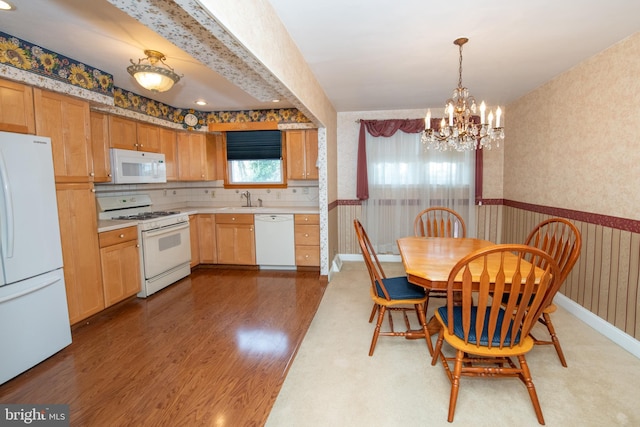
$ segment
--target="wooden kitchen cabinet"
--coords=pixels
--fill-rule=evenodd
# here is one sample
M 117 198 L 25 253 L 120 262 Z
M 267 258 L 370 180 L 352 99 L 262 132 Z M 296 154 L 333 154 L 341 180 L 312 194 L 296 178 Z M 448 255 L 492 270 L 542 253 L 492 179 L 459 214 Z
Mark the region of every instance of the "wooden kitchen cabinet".
M 200 263 L 199 252 L 199 230 L 198 226 L 197 215 L 189 215 L 190 235 L 190 242 L 191 258 L 190 267 L 193 268 Z
M 198 214 L 197 216 L 198 226 L 199 250 L 200 264 L 217 264 L 216 235 L 216 223 L 215 214 Z
M 285 136 L 287 169 L 287 178 L 293 180 L 318 180 L 318 169 L 316 166 L 318 155 L 318 133 L 317 129 L 308 129 L 306 130 L 289 130 L 284 132 Z
M 110 115 L 109 117 L 110 147 L 131 150 L 137 150 L 137 124 L 135 121 L 118 116 Z
M 315 214 L 294 214 L 295 240 L 295 254 L 297 266 L 307 266 L 320 267 L 320 236 L 319 215 Z
M 140 151 L 160 153 L 161 152 L 160 131 L 161 127 L 159 126 L 148 123 L 137 122 L 137 150 Z
M 140 271 L 139 248 L 137 227 L 134 226 L 100 233 L 99 238 L 102 279 L 105 306 L 108 307 L 138 293 L 141 288 Z
M 225 180 L 226 162 L 226 155 L 224 146 L 225 144 L 225 133 L 206 134 L 206 158 L 208 173 L 208 180 Z
M 35 124 L 33 94 L 33 89 L 29 86 L 22 84 L 0 79 L 0 131 L 12 132 L 30 134 L 35 134 L 36 130 Z
M 177 138 L 177 131 L 167 128 L 161 127 L 159 131 L 160 153 L 165 154 L 166 175 L 167 181 L 176 181 L 178 178 L 178 161 Z
M 112 177 L 111 172 L 110 154 L 109 150 L 110 139 L 108 115 L 100 112 L 90 111 L 91 142 L 92 149 L 93 169 L 94 174 L 93 181 L 97 183 L 111 182 Z
M 52 149 L 55 178 L 56 182 L 86 182 L 93 181 L 93 164 L 91 139 L 89 103 L 85 101 L 56 93 L 34 88 L 34 99 L 36 130 L 37 135 L 50 137 L 52 142 Z
M 217 262 L 220 264 L 231 264 L 252 265 L 256 265 L 255 248 L 255 243 L 254 220 L 253 214 L 216 214 L 216 232 Z
M 177 132 L 178 160 L 178 176 L 180 181 L 202 181 L 207 180 L 206 149 L 206 135 L 201 132 L 183 131 L 185 132 Z
M 100 257 L 97 227 L 97 217 L 93 183 L 56 183 L 56 190 L 64 268 L 64 272 L 70 323 L 74 324 L 104 309 L 105 305 L 102 282 Z

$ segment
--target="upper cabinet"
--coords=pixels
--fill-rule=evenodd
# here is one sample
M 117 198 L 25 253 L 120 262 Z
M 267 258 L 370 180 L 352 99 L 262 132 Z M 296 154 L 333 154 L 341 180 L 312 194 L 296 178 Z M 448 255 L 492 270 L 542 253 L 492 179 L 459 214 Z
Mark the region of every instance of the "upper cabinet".
M 137 122 L 118 116 L 111 115 L 109 118 L 110 140 L 110 148 L 117 148 L 129 150 L 137 150 Z
M 201 132 L 195 132 L 188 131 L 177 133 L 177 141 L 179 165 L 178 170 L 178 176 L 180 181 L 202 181 L 207 180 L 206 138 L 205 134 Z
M 159 131 L 160 150 L 165 156 L 166 173 L 167 181 L 176 181 L 178 178 L 178 160 L 177 137 L 177 132 L 171 129 L 162 127 Z
M 152 152 L 161 153 L 160 144 L 160 135 L 159 133 L 160 127 L 149 123 L 143 123 L 118 116 L 110 116 L 109 120 L 110 134 L 110 147 L 129 150 Z
M 86 182 L 93 181 L 93 165 L 91 145 L 90 116 L 89 103 L 85 101 L 56 93 L 34 88 L 34 96 L 36 135 L 51 137 L 55 178 L 56 182 Z
M 35 134 L 35 123 L 33 103 L 33 91 L 31 87 L 25 85 L 4 80 L 0 80 L 0 131 Z
M 94 111 L 90 112 L 92 154 L 93 160 L 94 178 L 94 182 L 99 183 L 106 182 L 110 182 L 112 177 L 111 170 L 109 147 L 110 141 L 109 122 L 108 115 Z
M 137 150 L 142 151 L 159 153 L 161 152 L 160 131 L 161 127 L 150 123 L 143 123 L 137 122 Z
M 225 171 L 226 155 L 224 145 L 224 133 L 212 133 L 206 135 L 206 157 L 208 173 L 208 180 L 225 180 Z
M 289 130 L 285 132 L 286 153 L 287 167 L 287 178 L 293 180 L 318 180 L 318 169 L 316 165 L 318 156 L 318 134 L 317 129 L 309 129 L 307 130 Z

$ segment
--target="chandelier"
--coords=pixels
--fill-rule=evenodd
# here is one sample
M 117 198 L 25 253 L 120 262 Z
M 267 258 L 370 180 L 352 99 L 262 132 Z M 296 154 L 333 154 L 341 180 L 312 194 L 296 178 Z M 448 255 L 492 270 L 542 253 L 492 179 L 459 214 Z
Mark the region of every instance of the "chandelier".
M 433 148 L 442 151 L 452 150 L 463 151 L 486 148 L 490 150 L 494 142 L 497 148 L 504 139 L 504 131 L 500 123 L 502 111 L 498 106 L 495 116 L 495 128 L 493 124 L 494 115 L 491 110 L 485 117 L 486 107 L 484 100 L 480 105 L 480 120 L 477 124 L 477 116 L 472 116 L 476 111 L 476 101 L 467 88 L 462 86 L 462 46 L 468 42 L 468 38 L 458 38 L 453 43 L 459 47 L 459 74 L 458 87 L 454 90 L 452 98 L 446 101 L 444 113 L 448 119 L 448 123 L 443 116 L 438 130 L 431 129 L 431 112 L 429 108 L 425 120 L 425 129 L 420 139 L 427 149 Z
M 138 60 L 137 64 L 130 60 L 132 65 L 127 68 L 128 73 L 132 75 L 140 85 L 144 88 L 154 92 L 165 92 L 172 88 L 174 84 L 180 80 L 181 76 L 175 73 L 173 69 L 164 62 L 166 58 L 163 53 L 153 50 L 145 50 L 144 53 L 147 57 Z M 146 60 L 148 63 L 141 63 Z

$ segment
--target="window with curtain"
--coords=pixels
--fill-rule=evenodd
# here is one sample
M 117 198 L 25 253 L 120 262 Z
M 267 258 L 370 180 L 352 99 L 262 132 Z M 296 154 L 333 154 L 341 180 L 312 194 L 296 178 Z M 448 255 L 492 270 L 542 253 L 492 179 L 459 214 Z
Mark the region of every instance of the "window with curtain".
M 399 131 L 389 137 L 366 135 L 366 157 L 369 197 L 362 202 L 363 221 L 367 231 L 378 253 L 399 254 L 396 241 L 400 237 L 413 235 L 413 223 L 416 216 L 423 209 L 434 206 L 443 206 L 458 211 L 466 222 L 468 236 L 475 236 L 475 215 L 474 211 L 475 191 L 474 179 L 475 175 L 475 152 L 443 152 L 426 149 L 420 140 L 421 133 L 407 133 Z

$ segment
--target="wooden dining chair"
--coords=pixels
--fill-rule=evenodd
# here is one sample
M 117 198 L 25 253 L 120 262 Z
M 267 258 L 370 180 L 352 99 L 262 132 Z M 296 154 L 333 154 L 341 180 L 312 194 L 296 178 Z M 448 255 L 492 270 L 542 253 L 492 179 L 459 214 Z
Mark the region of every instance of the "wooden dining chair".
M 543 415 L 525 356 L 534 347 L 534 339 L 528 334 L 546 306 L 557 281 L 560 277 L 560 270 L 554 259 L 546 252 L 532 246 L 516 244 L 500 244 L 477 250 L 461 259 L 449 273 L 447 287 L 447 305 L 437 309 L 435 315 L 441 326 L 432 359 L 432 366 L 440 358 L 451 385 L 448 421 L 453 422 L 461 377 L 517 377 L 526 385 L 539 423 L 544 424 Z M 455 357 L 445 357 L 442 350 L 444 340 L 455 349 Z M 507 299 L 506 307 L 502 305 L 504 295 Z M 483 398 L 489 395 L 484 389 Z
M 354 219 L 354 225 L 357 237 L 371 281 L 370 294 L 374 302 L 374 308 L 378 313 L 377 321 L 374 331 L 369 352 L 369 356 L 373 355 L 379 336 L 399 336 L 406 337 L 411 330 L 411 326 L 407 313 L 409 311 L 415 311 L 430 354 L 433 355 L 433 348 L 428 330 L 424 305 L 426 297 L 424 289 L 419 286 L 409 283 L 406 276 L 387 278 L 375 251 L 364 228 L 358 219 Z M 393 311 L 401 311 L 407 330 L 402 332 L 394 330 L 392 314 Z M 387 314 L 390 331 L 381 331 L 385 315 Z
M 454 210 L 444 207 L 431 207 L 421 211 L 416 217 L 414 221 L 414 235 L 420 237 L 466 237 L 466 226 L 462 217 Z
M 541 249 L 552 256 L 560 268 L 560 279 L 555 284 L 554 295 L 556 294 L 576 263 L 581 251 L 582 241 L 580 232 L 574 224 L 564 218 L 550 218 L 540 223 L 531 231 L 524 244 Z M 536 345 L 554 345 L 556 351 L 562 365 L 567 368 L 567 363 L 551 319 L 550 314 L 556 311 L 556 307 L 551 299 L 538 321 L 546 326 L 551 340 L 540 340 L 533 337 Z
M 414 234 L 418 237 L 445 237 L 466 238 L 466 226 L 462 217 L 454 210 L 444 207 L 431 207 L 421 211 L 416 217 L 414 221 Z M 446 298 L 444 292 L 436 291 L 426 291 L 427 296 L 424 309 L 427 313 L 430 298 Z

